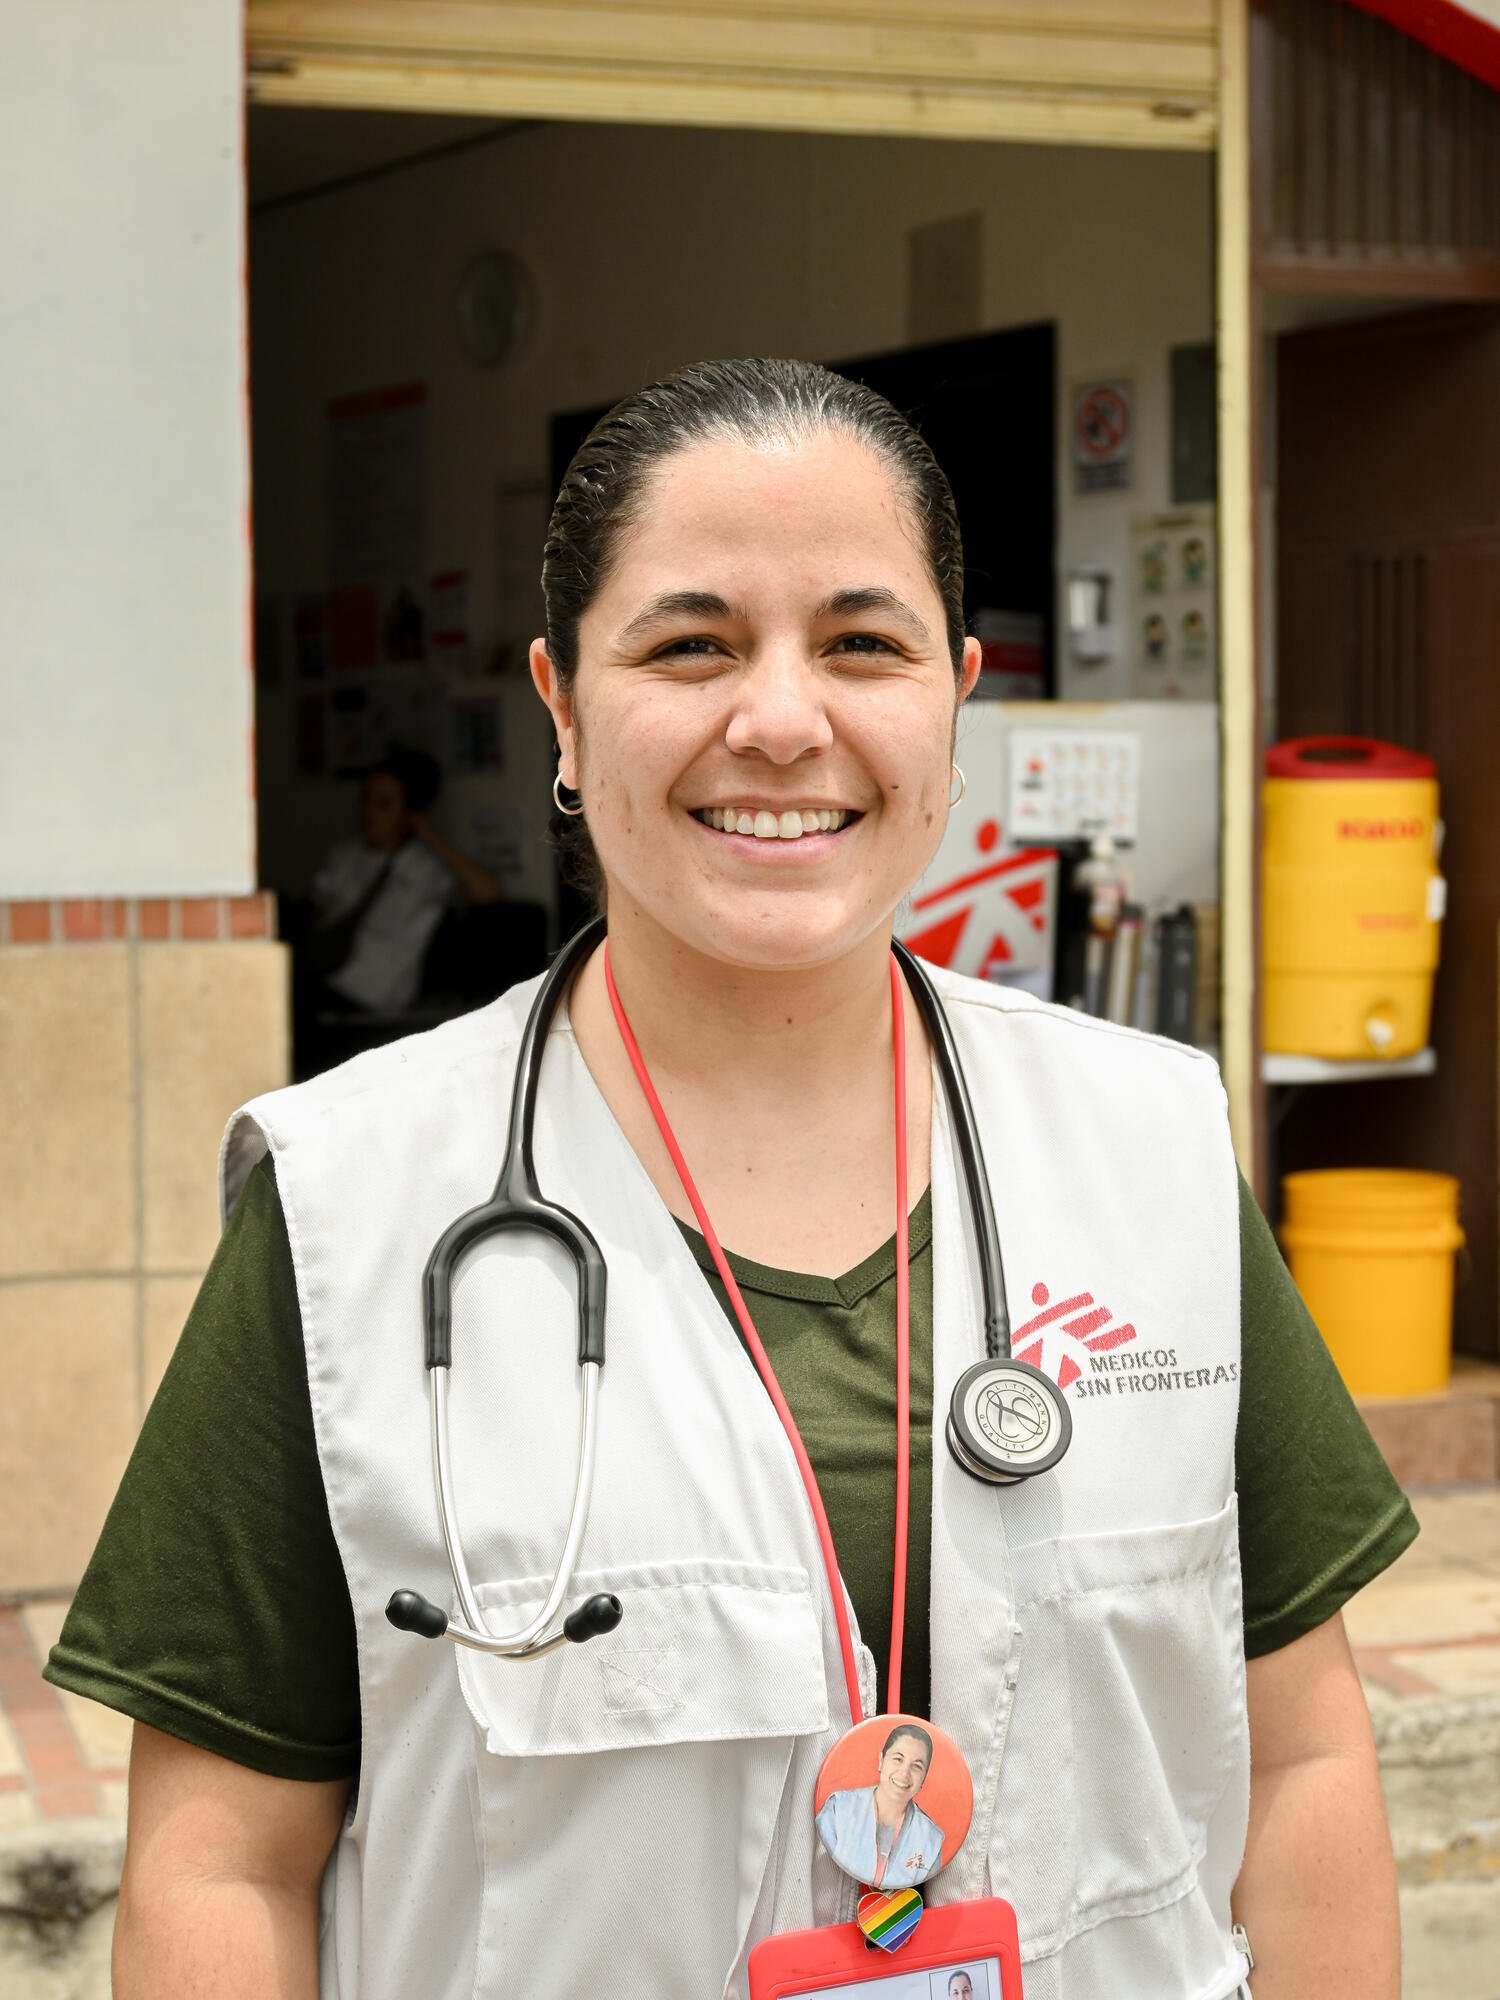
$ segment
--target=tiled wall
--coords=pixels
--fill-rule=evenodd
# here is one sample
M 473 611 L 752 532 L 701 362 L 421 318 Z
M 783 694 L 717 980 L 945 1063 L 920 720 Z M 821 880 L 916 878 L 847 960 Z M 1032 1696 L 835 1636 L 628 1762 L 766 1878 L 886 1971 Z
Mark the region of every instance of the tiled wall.
M 286 956 L 272 935 L 269 897 L 27 902 L 0 906 L 0 1345 L 7 1378 L 0 1399 L 0 1596 L 70 1587 L 81 1572 L 139 1424 L 217 1239 L 215 1160 L 224 1119 L 244 1099 L 287 1080 L 289 1045 Z

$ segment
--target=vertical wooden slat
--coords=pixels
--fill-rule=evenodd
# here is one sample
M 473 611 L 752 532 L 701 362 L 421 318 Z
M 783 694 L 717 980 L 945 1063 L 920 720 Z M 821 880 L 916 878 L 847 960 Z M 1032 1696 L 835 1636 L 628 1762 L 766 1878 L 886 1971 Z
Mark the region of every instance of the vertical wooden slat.
M 1425 551 L 1419 551 L 1413 559 L 1412 615 L 1413 619 L 1412 678 L 1413 695 L 1412 734 L 1413 747 L 1423 750 L 1429 749 L 1428 654 L 1428 636 L 1429 590 L 1428 559 Z
M 1420 148 L 1419 164 L 1423 175 L 1422 202 L 1420 210 L 1422 232 L 1430 247 L 1445 242 L 1439 211 L 1439 154 L 1445 136 L 1441 116 L 1441 93 L 1442 67 L 1430 56 L 1425 65 L 1426 86 L 1424 116 L 1426 144 Z
M 1324 239 L 1331 253 L 1340 246 L 1340 229 L 1338 225 L 1338 195 L 1340 191 L 1340 147 L 1338 143 L 1338 107 L 1340 103 L 1340 65 L 1338 59 L 1343 22 L 1341 10 L 1329 10 L 1326 32 L 1326 55 L 1324 59 L 1324 208 Z
M 1399 697 L 1399 641 L 1400 625 L 1398 587 L 1399 573 L 1399 557 L 1388 555 L 1380 558 L 1379 641 L 1379 710 L 1376 734 L 1386 738 L 1393 737 L 1397 731 L 1397 712 Z
M 1406 155 L 1408 70 L 1409 41 L 1404 37 L 1397 37 L 1391 44 L 1390 142 L 1389 150 L 1390 228 L 1386 241 L 1400 248 L 1407 244 L 1406 213 L 1407 202 Z
M 1275 194 L 1269 233 L 1279 242 L 1286 242 L 1294 235 L 1297 193 L 1296 165 L 1297 161 L 1295 75 L 1292 41 L 1288 23 L 1289 0 L 1271 0 L 1266 9 L 1273 59 L 1268 66 L 1270 73 L 1269 101 L 1276 168 Z
M 1342 624 L 1343 640 L 1342 682 L 1343 692 L 1342 709 L 1352 720 L 1356 734 L 1364 729 L 1365 721 L 1364 686 L 1364 667 L 1366 642 L 1365 565 L 1361 557 L 1355 553 L 1349 555 L 1345 575 L 1346 611 Z
M 1292 3 L 1283 15 L 1287 31 L 1289 88 L 1287 100 L 1292 198 L 1289 234 L 1297 249 L 1305 251 L 1309 243 L 1308 195 L 1310 174 L 1307 139 L 1308 132 L 1306 55 L 1307 17 L 1302 9 Z
M 1356 648 L 1353 715 L 1359 717 L 1355 727 L 1362 736 L 1370 736 L 1374 727 L 1374 598 L 1374 565 L 1367 556 L 1355 556 L 1360 607 Z
M 1368 17 L 1362 16 L 1357 26 L 1359 114 L 1358 174 L 1359 197 L 1358 238 L 1360 245 L 1368 245 L 1372 228 L 1372 91 L 1371 87 L 1373 24 Z
M 1456 242 L 1461 252 L 1469 250 L 1473 243 L 1472 165 L 1474 137 L 1474 92 L 1466 77 L 1460 81 L 1458 88 L 1459 116 L 1455 154 Z

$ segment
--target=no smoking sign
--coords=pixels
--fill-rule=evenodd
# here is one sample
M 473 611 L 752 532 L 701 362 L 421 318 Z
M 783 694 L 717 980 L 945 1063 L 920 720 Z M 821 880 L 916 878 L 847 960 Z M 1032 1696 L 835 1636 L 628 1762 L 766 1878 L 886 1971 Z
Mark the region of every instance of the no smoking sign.
M 1072 431 L 1075 492 L 1084 493 L 1123 489 L 1130 486 L 1133 439 L 1133 386 L 1127 378 L 1083 384 L 1074 390 Z

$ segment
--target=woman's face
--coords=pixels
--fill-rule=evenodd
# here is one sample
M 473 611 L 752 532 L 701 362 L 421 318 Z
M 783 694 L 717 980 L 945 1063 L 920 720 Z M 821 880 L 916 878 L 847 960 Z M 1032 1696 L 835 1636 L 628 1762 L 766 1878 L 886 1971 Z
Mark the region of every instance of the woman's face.
M 840 434 L 825 434 L 774 449 L 716 440 L 681 451 L 655 469 L 602 588 L 580 622 L 578 675 L 568 696 L 557 689 L 543 645 L 533 647 L 533 673 L 558 729 L 563 782 L 580 789 L 616 923 L 640 916 L 693 949 L 724 962 L 762 968 L 810 967 L 837 958 L 877 932 L 936 851 L 946 819 L 956 699 L 942 604 L 907 511 L 888 472 L 870 450 Z M 978 645 L 966 644 L 962 694 L 979 671 Z
M 880 1760 L 878 1781 L 880 1786 L 903 1805 L 915 1799 L 927 1775 L 928 1757 L 920 1738 L 902 1735 L 889 1745 Z

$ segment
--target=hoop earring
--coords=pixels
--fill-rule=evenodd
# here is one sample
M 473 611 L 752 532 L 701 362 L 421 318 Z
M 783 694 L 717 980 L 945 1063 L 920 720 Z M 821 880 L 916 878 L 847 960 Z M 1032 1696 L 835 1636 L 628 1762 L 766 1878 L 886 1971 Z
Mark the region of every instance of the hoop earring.
M 955 796 L 950 786 L 950 808 L 955 807 L 962 801 L 966 794 L 967 785 L 965 775 L 955 761 L 952 765 L 952 770 L 958 782 L 958 789 Z
M 584 809 L 581 798 L 577 804 L 571 806 L 565 803 L 561 795 L 562 780 L 560 771 L 553 777 L 552 794 L 556 808 L 563 815 L 569 817 L 582 816 Z

